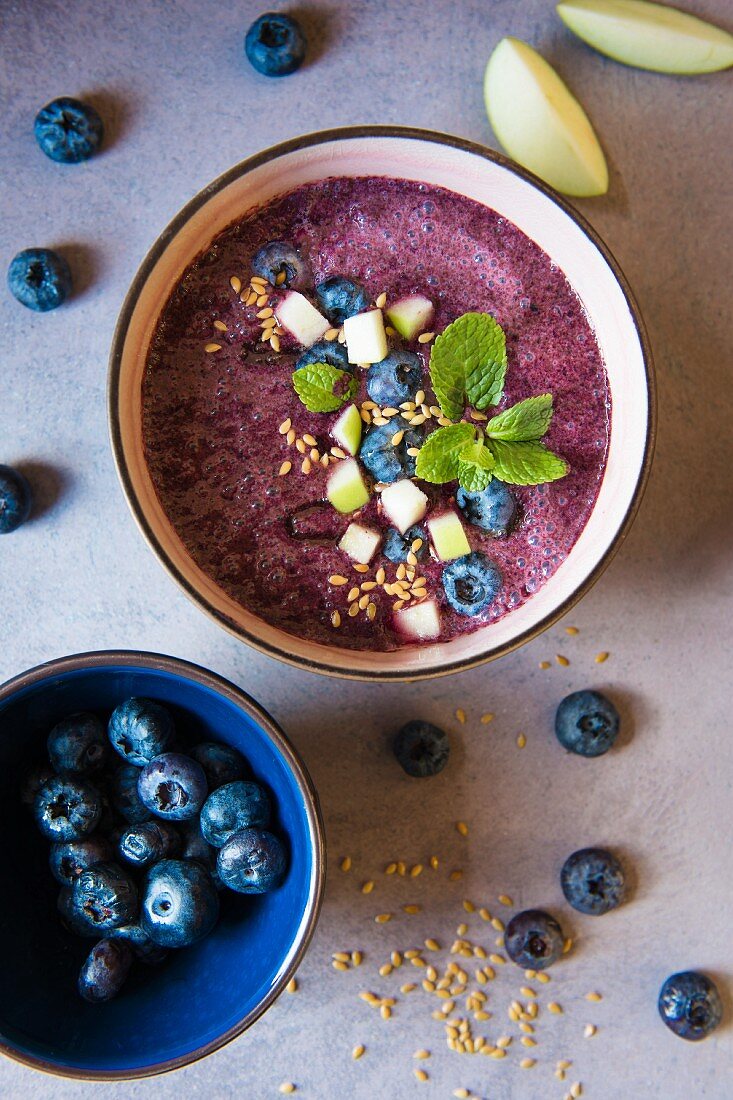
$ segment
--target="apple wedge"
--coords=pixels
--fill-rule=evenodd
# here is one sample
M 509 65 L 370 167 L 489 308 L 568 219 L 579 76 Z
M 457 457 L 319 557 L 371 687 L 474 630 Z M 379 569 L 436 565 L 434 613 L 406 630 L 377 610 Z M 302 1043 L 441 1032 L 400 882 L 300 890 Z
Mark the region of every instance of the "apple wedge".
M 381 493 L 380 500 L 381 509 L 393 525 L 402 534 L 424 517 L 428 504 L 428 498 L 411 479 L 403 479 L 386 486 Z
M 348 453 L 354 456 L 358 453 L 362 436 L 362 420 L 358 408 L 353 404 L 349 404 L 338 417 L 331 429 L 331 434 L 336 443 Z
M 343 325 L 349 363 L 368 365 L 382 361 L 386 357 L 388 349 L 381 308 L 368 311 L 346 318 Z
M 328 480 L 326 490 L 327 498 L 338 512 L 345 514 L 357 511 L 369 501 L 369 491 L 365 483 L 358 463 L 353 459 L 347 459 L 338 463 Z
M 305 296 L 296 291 L 289 291 L 278 303 L 275 308 L 275 315 L 278 322 L 283 328 L 290 332 L 298 343 L 305 347 L 309 347 L 322 337 L 331 325 L 329 321 L 319 312 Z
M 427 330 L 433 319 L 434 313 L 434 306 L 431 300 L 422 295 L 417 294 L 401 299 L 386 310 L 387 318 L 395 330 L 407 341 L 412 341 L 421 333 Z
M 432 541 L 435 553 L 440 561 L 447 562 L 466 555 L 470 553 L 471 549 L 462 524 L 457 514 L 451 510 L 428 520 L 427 525 Z
M 357 523 L 351 522 L 338 545 L 339 549 L 346 553 L 353 561 L 364 565 L 369 564 L 382 539 L 381 532 L 373 528 Z
M 397 629 L 404 637 L 416 641 L 423 641 L 435 639 L 440 635 L 441 626 L 440 613 L 436 602 L 431 599 L 427 599 L 394 613 L 394 622 Z
M 608 172 L 604 155 L 591 124 L 583 109 L 551 66 L 533 49 L 516 38 L 507 37 L 499 43 L 490 58 L 485 72 L 484 93 L 488 117 L 498 141 L 512 158 L 562 193 L 579 197 L 604 194 L 608 188 Z
M 557 5 L 558 14 L 569 29 L 585 42 L 606 56 L 625 64 L 652 71 L 675 74 L 697 74 L 722 70 L 733 66 L 733 35 L 694 16 L 670 7 L 644 0 L 564 0 Z

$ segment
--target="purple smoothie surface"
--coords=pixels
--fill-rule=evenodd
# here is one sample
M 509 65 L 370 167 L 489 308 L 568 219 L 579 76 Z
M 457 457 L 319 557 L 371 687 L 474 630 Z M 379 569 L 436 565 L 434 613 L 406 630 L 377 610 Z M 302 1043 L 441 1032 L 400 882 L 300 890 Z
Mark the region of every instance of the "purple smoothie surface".
M 146 459 L 161 505 L 193 560 L 234 600 L 275 626 L 300 637 L 344 648 L 390 650 L 404 644 L 394 625 L 393 598 L 377 587 L 371 594 L 377 615 L 348 617 L 347 590 L 371 578 L 382 565 L 392 581 L 398 568 L 377 551 L 366 574 L 359 575 L 336 545 L 352 517 L 339 515 L 324 499 L 331 466 L 301 473 L 302 456 L 277 429 L 289 417 L 299 437 L 311 433 L 322 455 L 335 443 L 328 433 L 338 414 L 309 413 L 294 392 L 291 377 L 301 349 L 285 336 L 279 353 L 259 340 L 258 305 L 247 307 L 230 285 L 234 275 L 247 287 L 254 253 L 270 239 L 288 239 L 308 258 L 313 278 L 302 290 L 314 301 L 314 284 L 334 274 L 361 280 L 374 300 L 385 291 L 388 304 L 414 292 L 427 295 L 437 307 L 431 329 L 438 333 L 467 310 L 490 312 L 506 331 L 508 364 L 502 408 L 535 394 L 552 392 L 556 411 L 545 443 L 569 462 L 569 475 L 554 483 L 533 487 L 511 487 L 521 505 L 521 522 L 507 538 L 496 539 L 465 522 L 471 549 L 484 551 L 500 567 L 504 582 L 496 601 L 478 616 L 464 617 L 449 606 L 441 585 L 442 564 L 426 556 L 417 569 L 441 609 L 441 642 L 496 621 L 530 598 L 563 564 L 593 509 L 605 467 L 610 425 L 610 395 L 601 353 L 582 305 L 563 274 L 534 242 L 499 214 L 448 190 L 394 178 L 335 178 L 286 194 L 226 229 L 184 273 L 163 310 L 152 339 L 143 382 L 143 430 Z M 457 485 L 431 486 L 418 482 L 431 499 L 431 513 L 452 506 Z M 387 531 L 375 495 L 354 519 Z M 403 344 L 422 356 L 428 404 L 436 404 L 428 380 L 429 345 Z M 356 403 L 366 400 L 365 372 L 354 368 L 361 381 Z M 334 573 L 348 577 L 348 586 L 334 587 L 327 579 Z M 286 459 L 294 464 L 286 477 L 277 474 Z M 341 627 L 332 626 L 333 611 L 341 612 Z M 216 319 L 228 326 L 225 333 L 213 327 Z

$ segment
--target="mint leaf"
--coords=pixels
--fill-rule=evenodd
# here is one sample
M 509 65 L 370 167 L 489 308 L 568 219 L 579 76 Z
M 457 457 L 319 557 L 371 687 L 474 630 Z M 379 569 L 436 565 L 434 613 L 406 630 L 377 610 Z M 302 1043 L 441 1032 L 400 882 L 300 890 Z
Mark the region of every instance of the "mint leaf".
M 468 492 L 479 492 L 485 490 L 492 478 L 492 472 L 495 462 L 492 452 L 481 442 L 475 442 L 466 447 L 459 455 L 458 479 L 461 486 Z
M 464 422 L 438 429 L 429 436 L 421 448 L 416 461 L 416 476 L 431 483 L 440 484 L 456 479 L 458 475 L 460 453 L 475 439 L 475 428 L 470 424 Z
M 527 441 L 540 439 L 548 430 L 553 416 L 553 398 L 551 394 L 544 394 L 526 399 L 503 411 L 488 421 L 485 428 L 486 434 L 495 439 L 510 441 Z
M 330 412 L 338 410 L 345 402 L 353 397 L 358 387 L 358 381 L 346 372 L 326 363 L 311 363 L 295 371 L 292 376 L 294 388 L 302 402 L 310 412 Z M 342 394 L 335 393 L 336 386 L 348 378 L 348 386 Z
M 531 485 L 540 484 L 556 480 L 565 476 L 569 468 L 565 460 L 550 451 L 538 441 L 504 441 L 492 438 L 487 442 L 496 460 L 492 475 L 507 483 L 517 485 Z
M 492 316 L 486 313 L 468 312 L 455 320 L 435 340 L 431 350 L 430 371 L 432 386 L 444 415 L 453 420 L 458 420 L 463 414 L 466 398 L 477 410 L 499 402 L 502 393 L 507 363 L 504 331 Z

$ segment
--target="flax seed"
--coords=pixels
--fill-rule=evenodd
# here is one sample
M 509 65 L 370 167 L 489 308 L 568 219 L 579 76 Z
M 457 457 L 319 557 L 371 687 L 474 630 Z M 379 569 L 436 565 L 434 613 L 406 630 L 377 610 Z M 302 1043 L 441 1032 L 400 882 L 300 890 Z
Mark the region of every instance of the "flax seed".
M 329 328 L 324 334 L 323 338 L 327 341 L 331 342 L 337 338 L 339 332 L 338 328 Z
M 375 922 L 381 924 L 389 922 L 392 918 L 392 913 L 383 913 L 379 914 L 374 918 Z
M 391 441 L 391 445 L 395 447 L 400 444 L 404 436 L 404 429 L 400 429 L 392 438 Z
M 457 821 L 455 824 L 456 829 L 461 836 L 466 837 L 468 834 L 468 827 L 465 822 L 461 821 Z
M 554 1002 L 550 1002 L 547 1006 L 549 1012 L 556 1015 L 559 1015 L 563 1013 L 563 1009 L 558 1003 Z
M 292 463 L 289 461 L 284 461 L 281 465 L 279 469 L 279 476 L 283 476 L 289 473 L 292 468 Z
M 591 992 L 587 994 L 586 993 L 585 998 L 587 1001 L 596 1003 L 602 1001 L 602 995 L 597 992 Z
M 539 664 L 539 668 L 543 670 L 549 669 L 551 667 L 550 662 L 546 661 L 541 661 Z
M 557 664 L 562 667 L 568 667 L 570 663 L 569 659 L 561 654 L 556 654 L 556 660 Z
M 455 716 L 459 723 L 465 724 L 466 720 L 466 716 L 465 711 L 461 708 L 457 708 L 455 712 Z
M 297 980 L 293 976 L 287 984 L 285 988 L 286 993 L 291 994 L 296 993 L 298 986 Z
M 597 654 L 594 659 L 595 663 L 599 664 L 603 663 L 607 660 L 610 655 L 609 653 L 604 651 Z
M 288 1095 L 293 1094 L 296 1090 L 296 1085 L 291 1082 L 283 1082 L 279 1087 L 279 1093 Z
M 356 563 L 352 565 L 355 572 L 362 573 L 367 573 L 369 569 L 368 565 L 360 563 Z
M 351 961 L 353 966 L 357 967 L 361 965 L 363 957 L 361 951 L 356 950 L 351 952 Z
M 301 469 L 303 474 L 309 474 L 312 469 L 312 462 L 310 458 L 306 457 L 303 461 L 301 465 Z
M 382 292 L 375 300 L 375 304 L 377 308 L 382 309 L 386 305 L 387 297 L 386 292 Z
M 391 1007 L 388 1005 L 383 1003 L 380 1007 L 380 1014 L 382 1019 L 387 1020 L 391 1017 Z
M 212 353 L 221 350 L 222 345 L 218 343 L 212 342 L 206 344 L 204 349 L 206 353 Z
M 406 914 L 413 915 L 421 911 L 421 906 L 414 904 L 403 905 L 403 910 Z M 420 960 L 420 965 L 425 965 L 423 960 Z M 417 964 L 417 960 L 413 960 L 413 963 Z
M 282 271 L 277 274 L 275 281 L 276 286 L 282 286 L 285 281 L 287 276 L 285 271 Z
M 289 445 L 293 445 L 296 438 L 296 434 L 295 430 L 291 428 L 287 433 L 286 437 L 286 441 Z
M 357 602 L 355 602 L 350 604 L 348 611 L 348 616 L 353 618 L 357 616 L 359 611 L 359 607 Z

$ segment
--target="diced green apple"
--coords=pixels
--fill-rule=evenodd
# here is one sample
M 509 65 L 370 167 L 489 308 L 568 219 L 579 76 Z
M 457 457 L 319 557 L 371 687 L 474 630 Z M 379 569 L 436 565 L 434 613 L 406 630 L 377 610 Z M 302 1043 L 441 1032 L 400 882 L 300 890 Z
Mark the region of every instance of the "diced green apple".
M 485 103 L 490 122 L 498 140 L 512 158 L 561 192 L 575 196 L 590 196 L 604 194 L 608 188 L 608 171 L 604 155 L 591 124 L 583 109 L 551 66 L 532 48 L 518 39 L 506 37 L 497 45 L 487 65 L 484 84 Z
M 434 314 L 434 307 L 431 300 L 421 295 L 413 295 L 401 299 L 386 310 L 388 320 L 393 327 L 405 340 L 412 341 L 421 333 L 427 330 L 432 321 Z
M 677 9 L 644 0 L 565 0 L 557 5 L 557 11 L 566 26 L 585 42 L 607 56 L 625 64 L 653 71 L 680 74 L 696 74 L 727 69 L 733 65 L 733 36 L 724 30 Z
M 386 357 L 388 349 L 382 313 L 381 309 L 374 309 L 346 318 L 344 322 L 344 329 L 349 363 L 369 365 L 381 361 Z
M 296 291 L 288 291 L 275 307 L 275 316 L 280 326 L 290 332 L 298 343 L 305 347 L 309 347 L 322 337 L 331 325 L 329 321 L 319 312 L 305 296 Z
M 358 452 L 360 446 L 362 434 L 362 420 L 358 408 L 353 404 L 349 404 L 338 417 L 331 430 L 331 434 L 336 443 L 348 453 L 355 456 Z
M 440 635 L 441 627 L 440 613 L 435 600 L 427 599 L 394 613 L 394 622 L 397 629 L 406 637 L 416 641 L 425 641 L 435 639 Z
M 461 521 L 455 512 L 449 511 L 428 520 L 427 525 L 436 555 L 442 561 L 449 561 L 463 556 L 470 553 L 471 548 L 467 538 Z
M 344 551 L 353 561 L 364 565 L 369 564 L 382 539 L 381 533 L 375 529 L 353 522 L 349 526 L 338 544 L 340 550 Z
M 426 513 L 428 502 L 428 498 L 411 479 L 404 479 L 386 486 L 381 493 L 380 500 L 382 509 L 392 524 L 402 535 L 412 526 L 420 521 Z
M 369 499 L 369 492 L 365 483 L 358 463 L 353 459 L 347 459 L 337 464 L 327 483 L 326 494 L 328 499 L 337 511 L 344 514 L 356 511 L 365 505 Z

